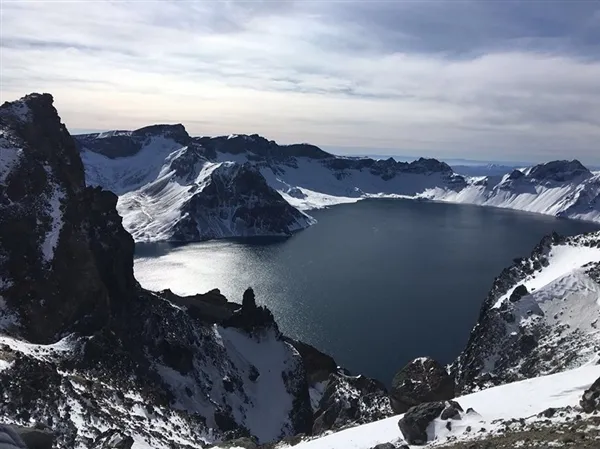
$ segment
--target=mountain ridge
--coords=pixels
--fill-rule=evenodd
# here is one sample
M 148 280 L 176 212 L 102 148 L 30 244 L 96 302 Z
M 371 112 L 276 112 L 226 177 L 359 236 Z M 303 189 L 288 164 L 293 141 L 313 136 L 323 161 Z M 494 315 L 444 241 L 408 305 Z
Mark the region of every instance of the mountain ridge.
M 303 211 L 370 198 L 401 198 L 459 203 L 508 208 L 568 218 L 600 222 L 600 174 L 591 172 L 578 161 L 553 161 L 515 170 L 504 175 L 476 176 L 470 177 L 456 174 L 448 164 L 434 159 L 421 158 L 411 162 L 398 162 L 392 158 L 377 160 L 366 157 L 336 156 L 310 144 L 279 145 L 274 141 L 255 134 L 211 137 L 191 137 L 181 125 L 155 125 L 134 131 L 85 135 L 75 136 L 81 148 L 89 183 L 114 189 L 122 196 L 158 181 L 161 168 L 167 165 L 170 154 L 154 152 L 149 156 L 148 166 L 153 167 L 154 175 L 140 175 L 135 167 L 121 173 L 120 178 L 132 178 L 140 182 L 129 185 L 117 185 L 104 175 L 110 172 L 110 162 L 99 160 L 97 155 L 112 151 L 111 155 L 122 154 L 117 160 L 124 164 L 134 159 L 129 155 L 132 139 L 139 144 L 139 136 L 147 137 L 158 130 L 178 136 L 171 146 L 173 153 L 185 148 L 207 163 L 235 163 L 254 168 L 265 179 L 268 186 L 278 192 L 286 202 L 295 208 Z M 127 210 L 119 209 L 123 215 L 133 214 L 144 219 L 139 210 L 147 208 L 130 203 Z M 143 240 L 160 240 L 166 237 L 151 230 L 144 234 Z M 206 234 L 206 238 L 237 236 L 235 231 L 223 233 Z M 305 217 L 300 228 L 309 226 L 315 221 Z M 119 149 L 123 139 L 131 141 Z M 268 231 L 257 230 L 257 234 L 268 235 Z M 287 235 L 297 230 L 293 225 Z M 290 209 L 289 216 L 298 216 Z M 138 241 L 143 239 L 132 232 Z M 152 199 L 154 205 L 161 201 Z

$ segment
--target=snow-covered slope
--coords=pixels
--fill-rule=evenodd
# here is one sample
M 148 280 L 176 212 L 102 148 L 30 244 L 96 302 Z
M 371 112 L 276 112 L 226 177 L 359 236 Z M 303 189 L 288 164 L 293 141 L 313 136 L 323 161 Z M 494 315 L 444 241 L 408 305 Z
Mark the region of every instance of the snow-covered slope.
M 448 422 L 437 418 L 428 428 L 430 444 L 410 447 L 435 447 L 444 443 L 477 440 L 501 433 L 507 421 L 524 419 L 523 425 L 546 421 L 551 425 L 560 421 L 564 421 L 566 417 L 556 417 L 552 420 L 539 414 L 550 408 L 576 407 L 583 393 L 600 375 L 600 365 L 591 365 L 561 373 L 513 383 L 455 398 L 465 411 L 472 408 L 476 413 L 466 413 L 461 420 L 452 420 L 450 431 L 446 426 Z M 397 423 L 402 415 L 393 417 L 343 431 L 327 436 L 293 446 L 297 449 L 370 449 L 379 444 L 390 443 L 398 447 L 405 442 Z M 572 411 L 570 419 L 580 412 Z M 494 447 L 482 445 L 481 447 Z
M 600 313 L 600 233 L 596 233 L 566 238 L 555 235 L 546 237 L 534 250 L 528 258 L 518 259 L 497 278 L 491 291 L 483 305 L 478 322 L 472 331 L 468 345 L 455 363 L 454 368 L 459 389 L 466 391 L 488 386 L 560 371 L 579 366 L 588 362 L 600 352 L 600 331 L 598 324 Z
M 469 179 L 466 187 L 458 192 L 437 188 L 422 193 L 421 197 L 436 200 L 508 208 L 562 217 L 600 222 L 600 174 L 591 172 L 577 161 L 553 161 L 521 170 L 515 170 L 499 179 L 492 177 Z
M 201 189 L 208 173 L 218 164 L 240 164 L 244 167 L 255 166 L 270 187 L 274 189 L 291 205 L 303 211 L 367 198 L 394 197 L 421 199 L 507 208 L 552 215 L 600 222 L 600 174 L 591 172 L 577 161 L 555 161 L 502 174 L 502 170 L 489 176 L 467 177 L 456 174 L 448 165 L 433 159 L 420 159 L 409 163 L 397 162 L 393 159 L 381 160 L 335 156 L 309 144 L 281 145 L 257 135 L 238 135 L 190 138 L 181 125 L 157 125 L 138 130 L 76 136 L 80 143 L 88 182 L 111 189 L 120 195 L 119 211 L 126 219 L 126 226 L 137 240 L 170 239 L 175 233 L 168 225 L 185 214 L 183 205 L 196 189 Z M 233 223 L 235 203 L 268 204 L 275 202 L 280 210 L 285 207 L 273 197 L 266 200 L 238 199 L 214 212 L 213 216 L 199 218 L 200 227 L 216 230 L 205 236 L 200 231 L 200 238 L 261 234 L 285 234 L 308 226 L 312 221 L 306 216 L 286 210 L 287 219 L 271 228 L 269 221 L 278 214 L 271 214 L 261 205 L 247 224 L 245 217 Z M 254 224 L 259 216 L 267 219 L 266 223 Z M 177 164 L 177 176 L 172 165 Z M 198 208 L 190 216 L 198 213 Z
M 211 162 L 206 159 L 204 149 L 190 138 L 181 125 L 158 125 L 130 132 L 117 132 L 78 136 L 88 184 L 101 186 L 120 195 L 117 208 L 124 221 L 124 225 L 136 241 L 193 241 L 217 238 L 247 236 L 285 236 L 309 226 L 314 220 L 287 203 L 279 194 L 268 185 L 258 171 L 250 164 L 240 164 L 232 162 Z

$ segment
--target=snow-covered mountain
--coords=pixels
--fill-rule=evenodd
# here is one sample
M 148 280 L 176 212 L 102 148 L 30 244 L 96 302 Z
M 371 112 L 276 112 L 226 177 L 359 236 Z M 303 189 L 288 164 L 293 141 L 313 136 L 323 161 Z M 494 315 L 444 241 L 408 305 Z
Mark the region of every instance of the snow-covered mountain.
M 310 225 L 313 221 L 285 203 L 303 211 L 367 198 L 396 197 L 472 204 L 508 208 L 569 218 L 600 221 L 600 174 L 591 172 L 577 161 L 556 161 L 488 176 L 460 176 L 445 163 L 432 159 L 421 159 L 411 162 L 334 156 L 310 144 L 281 145 L 257 135 L 235 135 L 216 137 L 189 137 L 182 125 L 157 125 L 133 131 L 122 131 L 76 136 L 81 147 L 88 183 L 110 189 L 120 195 L 118 206 L 126 227 L 137 240 L 178 240 L 245 235 L 285 235 Z
M 117 210 L 124 219 L 123 224 L 136 241 L 168 240 L 173 241 L 195 241 L 216 238 L 246 236 L 285 236 L 309 226 L 314 220 L 291 206 L 272 188 L 252 165 L 232 162 L 211 162 L 205 156 L 205 150 L 189 136 L 181 125 L 156 125 L 131 132 L 123 131 L 77 136 L 86 170 L 86 179 L 89 185 L 97 185 L 113 191 L 119 195 Z
M 80 152 L 59 117 L 49 94 L 32 94 L 18 101 L 0 106 L 0 365 L 0 422 L 47 427 L 56 435 L 56 448 L 140 448 L 202 447 L 219 441 L 245 436 L 266 443 L 302 433 L 312 434 L 370 420 L 391 415 L 386 390 L 373 380 L 346 375 L 331 358 L 304 344 L 286 338 L 280 333 L 270 311 L 256 305 L 252 290 L 247 290 L 241 305 L 229 302 L 217 290 L 184 298 L 167 291 L 156 293 L 142 289 L 133 276 L 133 240 L 116 211 L 117 195 L 97 187 L 86 186 Z M 364 397 L 372 398 L 369 404 L 362 403 Z

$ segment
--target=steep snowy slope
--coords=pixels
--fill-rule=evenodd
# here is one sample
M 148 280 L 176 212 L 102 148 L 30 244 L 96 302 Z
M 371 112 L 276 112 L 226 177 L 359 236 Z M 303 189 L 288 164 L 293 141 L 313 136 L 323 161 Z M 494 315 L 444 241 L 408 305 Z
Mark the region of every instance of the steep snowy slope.
M 465 391 L 561 371 L 585 364 L 600 352 L 600 331 L 598 324 L 600 313 L 600 233 L 596 233 L 566 238 L 555 235 L 547 237 L 537 246 L 528 258 L 518 259 L 497 278 L 491 291 L 484 303 L 477 323 L 472 332 L 467 346 L 454 365 L 457 383 L 460 390 Z
M 207 161 L 203 147 L 192 140 L 181 125 L 157 125 L 130 132 L 115 132 L 77 136 L 86 170 L 86 179 L 89 185 L 99 185 L 120 195 L 117 208 L 124 220 L 124 225 L 136 241 L 168 240 L 173 241 L 195 241 L 216 238 L 246 236 L 285 236 L 309 226 L 313 220 L 287 203 L 276 191 L 269 187 L 259 172 L 249 164 L 239 164 L 231 162 L 217 163 Z
M 561 418 L 557 412 L 553 419 L 539 414 L 550 408 L 558 409 L 577 406 L 584 392 L 600 375 L 600 365 L 591 365 L 562 373 L 509 384 L 456 398 L 456 402 L 465 410 L 471 408 L 477 413 L 464 413 L 459 420 L 444 420 L 437 418 L 427 428 L 429 444 L 409 447 L 435 447 L 444 443 L 477 440 L 502 433 L 511 422 L 518 421 L 516 428 L 544 422 L 544 425 L 552 426 L 568 418 L 572 420 L 579 411 L 565 410 L 567 416 Z M 357 427 L 293 446 L 298 449 L 370 449 L 379 444 L 389 443 L 399 448 L 405 442 L 397 423 L 402 415 Z M 551 445 L 544 445 L 536 447 L 562 447 L 558 431 Z M 483 444 L 472 447 L 493 447 Z M 517 444 L 513 447 L 523 446 Z
M 219 161 L 232 160 L 240 162 L 250 162 L 258 166 L 270 185 L 277 189 L 291 204 L 305 210 L 353 201 L 368 197 L 399 197 L 472 204 L 508 208 L 557 216 L 595 221 L 600 221 L 600 174 L 591 172 L 577 161 L 554 161 L 505 174 L 501 173 L 483 177 L 464 177 L 453 172 L 448 165 L 432 159 L 421 159 L 410 163 L 364 158 L 337 157 L 324 152 L 316 147 L 304 144 L 288 146 L 280 145 L 256 135 L 235 135 L 235 136 L 195 139 L 208 149 L 207 156 Z
M 242 164 L 244 168 L 254 166 L 266 180 L 289 204 L 303 211 L 367 198 L 397 197 L 482 205 L 515 209 L 569 218 L 600 221 L 600 174 L 591 172 L 577 161 L 555 161 L 508 173 L 484 177 L 465 177 L 454 173 L 448 165 L 433 159 L 420 159 L 410 163 L 397 162 L 393 159 L 381 160 L 335 156 L 309 144 L 281 145 L 257 135 L 238 135 L 190 138 L 181 125 L 165 126 L 158 125 L 130 132 L 118 131 L 77 137 L 82 147 L 88 182 L 115 190 L 121 197 L 129 191 L 133 194 L 119 202 L 119 210 L 126 218 L 126 227 L 132 231 L 137 240 L 172 238 L 173 232 L 167 225 L 182 215 L 179 204 L 192 194 L 188 187 L 202 185 L 204 178 L 202 174 L 210 171 L 212 166 L 206 162 Z M 205 237 L 202 232 L 195 238 L 260 234 L 285 234 L 305 227 L 312 222 L 309 217 L 286 211 L 284 220 L 270 227 L 269 221 L 279 214 L 269 214 L 264 205 L 274 203 L 279 210 L 286 207 L 260 187 L 270 199 L 256 202 L 262 206 L 246 223 L 246 216 L 237 224 L 232 224 L 232 204 L 228 203 L 208 218 L 197 219 L 203 229 L 207 226 L 216 230 Z M 184 180 L 172 178 L 174 159 L 178 161 L 178 171 L 184 172 Z M 265 215 L 268 221 L 257 225 L 254 221 Z M 241 200 L 236 198 L 233 204 L 246 201 L 254 204 L 253 199 Z M 139 229 L 132 229 L 133 223 L 139 223 Z M 199 212 L 197 207 L 189 218 Z
M 466 187 L 458 192 L 439 188 L 429 190 L 423 193 L 421 197 L 442 201 L 508 208 L 568 218 L 579 219 L 600 222 L 600 174 L 595 174 L 576 161 L 555 161 L 538 165 L 522 170 L 515 170 L 499 179 L 493 177 L 469 179 Z

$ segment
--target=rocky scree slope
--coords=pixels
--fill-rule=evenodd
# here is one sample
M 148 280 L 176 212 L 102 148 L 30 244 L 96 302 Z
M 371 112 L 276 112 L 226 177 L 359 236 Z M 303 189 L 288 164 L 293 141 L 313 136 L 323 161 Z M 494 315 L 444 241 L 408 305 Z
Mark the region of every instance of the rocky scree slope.
M 0 105 L 0 332 L 0 420 L 5 423 L 45 426 L 54 431 L 58 448 L 110 447 L 109 442 L 125 442 L 123 448 L 201 447 L 218 441 L 245 436 L 265 443 L 301 433 L 312 434 L 315 417 L 332 406 L 322 394 L 341 373 L 328 362 L 323 365 L 307 358 L 308 344 L 300 352 L 280 333 L 270 311 L 255 304 L 253 293 L 248 291 L 241 306 L 228 302 L 218 291 L 182 298 L 168 291 L 155 293 L 142 289 L 133 277 L 133 239 L 125 230 L 115 208 L 117 196 L 98 187 L 87 187 L 78 149 L 58 115 L 50 95 L 31 94 L 18 101 Z M 329 418 L 320 429 L 331 429 L 360 421 L 367 408 L 354 409 L 348 418 L 338 416 L 350 407 L 340 407 L 328 412 Z M 346 385 L 337 397 L 362 396 L 361 392 Z M 383 390 L 380 401 L 388 399 Z M 318 378 L 321 388 L 313 388 Z
M 190 137 L 181 125 L 156 125 L 129 132 L 115 132 L 76 136 L 85 166 L 87 183 L 115 191 L 120 196 L 117 208 L 124 219 L 123 224 L 136 241 L 197 241 L 215 238 L 247 236 L 287 236 L 312 224 L 314 220 L 290 205 L 272 188 L 252 165 L 232 162 L 211 162 L 206 157 L 206 150 L 196 141 Z

